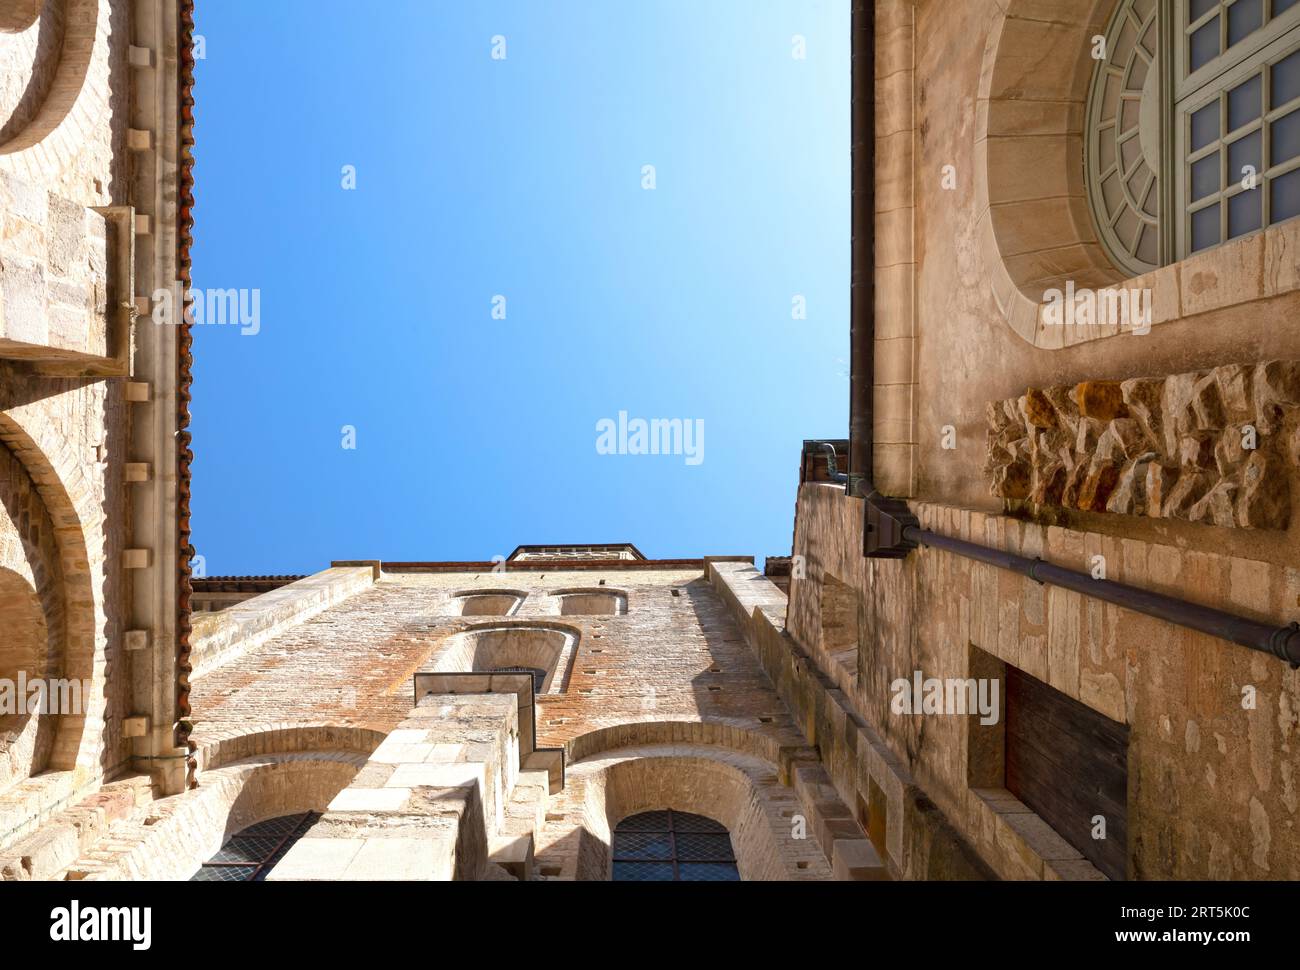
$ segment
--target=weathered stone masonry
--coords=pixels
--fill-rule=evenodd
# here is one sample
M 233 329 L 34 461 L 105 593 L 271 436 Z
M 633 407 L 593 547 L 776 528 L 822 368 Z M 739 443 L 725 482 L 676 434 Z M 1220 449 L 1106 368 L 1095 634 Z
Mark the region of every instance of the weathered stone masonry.
M 609 832 L 624 815 L 661 807 L 704 813 L 729 827 L 743 879 L 885 878 L 889 874 L 756 660 L 747 626 L 697 567 L 622 569 L 613 561 L 598 571 L 379 571 L 373 566 L 339 566 L 207 617 L 196 627 L 194 700 L 197 789 L 185 794 L 138 804 L 122 796 L 107 821 L 50 830 L 81 834 L 27 844 L 28 872 L 89 878 L 186 877 L 229 835 L 277 812 L 313 810 L 326 813 L 271 875 L 278 879 L 452 878 L 609 878 Z M 473 631 L 545 631 L 572 630 L 573 652 L 556 652 L 546 690 L 533 696 L 531 674 L 457 674 L 462 666 L 495 654 L 464 646 Z M 495 589 L 520 602 L 511 615 L 462 615 L 468 599 L 489 607 Z M 566 612 L 576 589 L 583 609 L 602 609 L 606 594 L 622 611 L 590 614 Z M 434 678 L 435 694 L 415 697 L 415 675 Z
M 1226 527 L 1286 529 L 1291 515 L 1290 479 L 1300 463 L 1300 361 L 1273 360 L 1258 364 L 1237 364 L 1163 378 L 1136 378 L 1123 381 L 1089 381 L 1070 387 L 1030 388 L 1022 397 L 989 404 L 989 462 L 993 494 L 1000 498 L 1088 511 L 1180 519 Z
M 1293 879 L 1300 875 L 1300 841 L 1294 836 L 1300 804 L 1300 673 L 1272 657 L 940 551 L 921 548 L 902 561 L 863 559 L 859 548 L 862 504 L 832 485 L 808 484 L 801 489 L 795 551 L 805 557 L 807 574 L 793 580 L 786 636 L 778 637 L 775 615 L 767 623 L 768 662 L 787 671 L 772 678 L 818 726 L 812 735 L 845 802 L 866 804 L 868 831 L 877 818 L 890 830 L 889 861 L 911 876 L 974 874 L 986 866 L 1001 878 L 1102 878 L 1077 851 L 1001 785 L 997 752 L 982 746 L 972 717 L 894 714 L 889 684 L 920 669 L 928 677 L 1006 676 L 996 664 L 1012 665 L 1128 728 L 1129 878 Z M 1266 621 L 1300 615 L 1300 569 L 1241 557 L 1037 524 L 1004 516 L 919 502 L 914 508 L 924 528 L 1083 571 L 1101 555 L 1109 579 L 1178 596 L 1193 592 L 1198 602 Z M 853 589 L 862 647 L 855 672 L 840 671 L 819 651 L 824 629 L 820 591 L 827 576 Z M 861 737 L 879 739 L 864 754 Z M 802 662 L 790 639 L 811 659 Z

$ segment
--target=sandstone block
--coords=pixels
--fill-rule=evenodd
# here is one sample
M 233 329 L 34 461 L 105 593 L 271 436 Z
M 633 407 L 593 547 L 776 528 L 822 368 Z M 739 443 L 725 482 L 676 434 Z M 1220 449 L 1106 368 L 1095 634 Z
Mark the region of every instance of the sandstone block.
M 1247 421 L 1254 411 L 1253 390 L 1254 367 L 1246 364 L 1235 364 L 1216 368 L 1213 372 L 1227 417 L 1234 421 Z
M 1055 409 L 1042 391 L 1031 387 L 1021 401 L 1021 406 L 1026 423 L 1033 427 L 1047 429 L 1056 428 L 1058 424 Z
M 1159 443 L 1163 442 L 1163 414 L 1162 405 L 1165 383 L 1165 379 L 1133 379 L 1122 382 L 1121 389 L 1123 399 L 1131 414 L 1142 426 L 1153 442 Z
M 1089 470 L 1083 484 L 1080 488 L 1077 503 L 1079 509 L 1087 511 L 1104 511 L 1108 500 L 1119 480 L 1120 467 L 1117 462 L 1096 462 Z
M 1221 430 L 1227 421 L 1225 408 L 1216 374 L 1212 372 L 1199 380 L 1193 388 L 1191 404 L 1196 430 Z
M 1219 481 L 1189 509 L 1187 517 L 1190 521 L 1211 524 L 1218 526 L 1231 527 L 1235 524 L 1235 504 L 1238 487 L 1237 483 L 1230 481 Z
M 1183 470 L 1169 492 L 1161 507 L 1161 516 L 1167 518 L 1187 518 L 1189 510 L 1210 489 L 1210 476 L 1192 467 Z
M 1257 365 L 1254 372 L 1252 385 L 1256 425 L 1262 433 L 1273 433 L 1279 429 L 1286 411 L 1300 404 L 1300 361 L 1280 361 L 1274 360 Z
M 1075 386 L 1074 395 L 1080 415 L 1102 421 L 1109 421 L 1128 414 L 1120 383 L 1113 381 L 1086 381 Z
M 1290 501 L 1288 476 L 1279 472 L 1274 463 L 1265 453 L 1253 452 L 1241 472 L 1241 487 L 1236 509 L 1236 525 L 1247 528 L 1261 528 L 1284 529 L 1289 525 Z
M 1179 439 L 1178 461 L 1181 466 L 1187 468 L 1208 469 L 1215 466 L 1215 447 L 1217 442 L 1215 436 L 1207 432 L 1198 432 L 1184 435 Z

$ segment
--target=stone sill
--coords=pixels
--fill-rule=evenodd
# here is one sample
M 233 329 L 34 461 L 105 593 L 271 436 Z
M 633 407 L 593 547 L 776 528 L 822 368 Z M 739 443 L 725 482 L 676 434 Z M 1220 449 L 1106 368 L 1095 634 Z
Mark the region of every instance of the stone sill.
M 1300 219 L 1294 219 L 1138 276 L 1109 283 L 1109 288 L 1123 290 L 1151 290 L 1151 323 L 1153 327 L 1300 291 L 1300 262 L 1296 261 L 1300 245 Z M 1009 323 L 1023 339 L 1042 349 L 1060 349 L 1089 341 L 1127 334 L 1141 336 L 1131 324 L 1067 325 L 1049 323 L 1045 320 L 1048 304 L 1034 298 L 1023 287 L 1016 290 L 1003 310 Z M 1043 280 L 1033 285 L 1035 295 L 1053 288 L 1064 289 L 1064 281 Z
M 976 830 L 991 838 L 993 843 L 1011 850 L 1008 854 L 1023 861 L 1030 871 L 1020 877 L 1047 880 L 1110 881 L 1040 817 L 1005 788 L 972 788 L 970 803 L 977 825 Z

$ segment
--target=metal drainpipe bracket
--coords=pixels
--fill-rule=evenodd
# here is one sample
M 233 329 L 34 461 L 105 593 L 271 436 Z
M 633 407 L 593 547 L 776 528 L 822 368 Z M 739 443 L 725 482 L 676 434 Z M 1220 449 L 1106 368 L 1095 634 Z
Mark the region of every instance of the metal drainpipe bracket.
M 917 547 L 917 543 L 903 534 L 908 527 L 919 528 L 919 522 L 904 500 L 887 497 L 874 490 L 866 497 L 864 517 L 864 556 L 870 558 L 902 559 Z
M 1270 646 L 1274 654 L 1289 663 L 1292 669 L 1300 669 L 1300 622 L 1292 622 L 1289 626 L 1278 630 L 1274 634 Z

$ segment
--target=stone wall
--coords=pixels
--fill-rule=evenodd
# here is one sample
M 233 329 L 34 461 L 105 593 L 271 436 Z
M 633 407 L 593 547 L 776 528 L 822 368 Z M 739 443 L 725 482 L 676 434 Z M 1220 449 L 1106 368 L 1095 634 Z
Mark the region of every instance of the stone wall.
M 910 84 L 913 100 L 901 117 L 894 98 L 882 100 L 878 112 L 888 107 L 891 127 L 912 129 L 909 165 L 896 167 L 894 154 L 877 166 L 877 196 L 911 199 L 912 217 L 878 224 L 878 247 L 909 255 L 910 271 L 876 267 L 877 324 L 888 337 L 902 331 L 914 337 L 912 489 L 900 488 L 907 467 L 893 458 L 893 447 L 876 448 L 877 483 L 890 492 L 993 511 L 1001 504 L 988 494 L 986 405 L 1038 388 L 1199 372 L 1236 363 L 1300 358 L 1300 295 L 1295 268 L 1300 223 L 1297 219 L 1201 253 L 1135 280 L 1093 259 L 1098 254 L 1083 185 L 1083 103 L 1092 66 L 1088 42 L 1114 9 L 1112 0 L 923 0 L 910 5 L 915 54 L 908 70 L 892 61 L 893 84 Z M 1077 288 L 1113 285 L 1151 291 L 1152 325 L 1146 334 L 1118 325 L 1048 325 L 1039 320 L 1044 293 L 1071 280 Z M 1195 544 L 1196 527 L 1176 518 L 1146 523 L 1114 518 L 1113 524 L 1078 520 L 1079 527 L 1156 537 L 1159 528 Z M 1259 554 L 1262 531 L 1229 529 L 1212 540 L 1242 555 Z M 1268 558 L 1296 557 L 1296 540 L 1277 535 L 1265 538 Z M 898 381 L 902 363 L 877 361 L 877 380 Z M 877 42 L 894 45 L 892 32 Z
M 219 612 L 196 616 L 193 622 L 189 679 L 193 681 L 272 638 L 278 633 L 293 627 L 372 584 L 373 574 L 370 567 L 342 567 L 330 569 L 252 598 Z
M 514 696 L 490 693 L 471 696 L 427 695 L 376 750 L 349 786 L 332 798 L 324 814 L 267 877 L 273 880 L 477 880 L 486 876 L 489 838 L 498 834 L 504 822 L 504 798 L 512 793 L 519 770 L 519 724 Z
M 50 642 L 43 673 L 91 682 L 84 712 L 60 716 L 54 737 L 20 765 L 8 763 L 0 786 L 0 846 L 7 846 L 85 799 L 129 762 L 126 722 L 136 709 L 123 639 L 125 599 L 130 589 L 124 561 L 131 529 L 127 506 L 128 414 L 122 380 L 89 377 L 109 353 L 109 306 L 134 298 L 115 291 L 115 272 L 129 253 L 109 240 L 118 237 L 101 208 L 140 206 L 136 193 L 153 187 L 148 178 L 134 184 L 134 154 L 128 147 L 132 76 L 127 60 L 132 38 L 131 3 L 126 0 L 27 0 L 6 4 L 0 42 L 0 219 L 0 441 L 13 490 L 0 513 L 0 533 L 24 537 L 22 553 L 42 598 Z
M 1082 510 L 1201 522 L 1226 527 L 1286 529 L 1291 515 L 1290 480 L 1300 461 L 1300 361 L 1273 360 L 1257 364 L 1236 364 L 1167 377 L 1085 382 L 1073 386 L 1031 387 L 1023 396 L 989 404 L 988 463 L 992 493 L 999 498 Z
M 968 716 L 894 713 L 890 685 L 896 678 L 986 676 L 986 657 L 1018 668 L 1129 729 L 1127 811 L 1130 879 L 1294 879 L 1300 876 L 1300 843 L 1290 836 L 1300 817 L 1300 673 L 1273 657 L 935 549 L 920 548 L 901 561 L 864 559 L 861 554 L 862 502 L 829 485 L 808 485 L 800 493 L 795 553 L 806 557 L 806 576 L 794 579 L 786 628 L 797 645 L 815 659 L 822 630 L 820 584 L 828 574 L 856 589 L 862 636 L 856 677 L 839 681 L 848 719 L 877 733 L 893 774 L 911 787 L 917 811 L 904 811 L 902 828 L 890 844 L 905 872 L 920 876 L 944 870 L 933 861 L 960 855 L 960 846 L 935 857 L 933 833 L 951 831 L 1001 878 L 1097 878 L 1101 876 L 1033 812 L 1006 792 Z M 1108 580 L 1154 590 L 1275 624 L 1300 619 L 1300 568 L 1236 556 L 1062 528 L 933 504 L 915 504 L 923 528 L 1086 572 L 1102 557 Z M 858 793 L 845 790 L 853 774 L 824 756 L 846 802 L 859 796 L 870 806 L 873 790 L 858 773 Z M 809 708 L 822 721 L 815 688 L 809 686 Z M 798 661 L 786 661 L 793 684 L 800 681 Z M 826 735 L 837 737 L 836 718 L 827 718 Z M 870 780 L 890 777 L 879 763 Z
M 35 484 L 7 448 L 0 444 L 0 551 L 0 663 L 0 675 L 9 691 L 3 702 L 7 705 L 25 705 L 30 695 L 16 690 L 20 673 L 33 680 L 62 677 L 64 665 L 65 621 L 62 574 L 51 520 Z M 48 766 L 60 717 L 37 711 L 0 709 L 0 795 Z
M 100 212 L 0 171 L 0 208 L 4 211 L 5 228 L 0 240 L 0 341 L 5 344 L 5 356 L 22 359 L 78 359 L 77 355 L 109 357 L 109 229 L 106 217 Z
M 381 744 L 339 798 L 300 808 L 330 811 L 282 878 L 370 878 L 409 872 L 382 854 L 397 843 L 361 852 L 376 811 L 423 846 L 403 857 L 433 878 L 607 878 L 609 832 L 625 814 L 659 806 L 701 811 L 729 825 L 746 878 L 881 878 L 887 871 L 865 846 L 866 839 L 757 661 L 744 624 L 697 568 L 629 569 L 559 572 L 507 569 L 504 574 L 397 572 L 367 578 L 364 587 L 318 611 L 267 610 L 278 624 L 268 637 L 250 617 L 222 649 L 230 661 L 210 667 L 192 682 L 197 790 L 153 802 L 111 825 L 137 837 L 92 840 L 89 846 L 20 850 L 40 862 L 14 872 L 82 871 L 94 878 L 117 878 L 197 867 L 196 851 L 186 850 L 183 864 L 162 859 L 185 829 L 204 852 L 254 818 L 229 816 L 249 780 L 324 758 L 324 752 Z M 577 639 L 565 681 L 535 698 L 535 739 L 522 723 L 498 736 L 494 703 L 515 704 L 512 694 L 476 694 L 480 678 L 437 673 L 439 691 L 458 690 L 413 710 L 412 675 L 446 667 L 458 654 L 458 634 L 480 628 L 558 623 L 561 593 L 575 588 L 613 590 L 626 595 L 627 613 L 562 617 Z M 523 599 L 513 616 L 461 616 L 464 593 L 512 590 Z M 426 782 L 477 766 L 476 782 L 434 790 Z M 391 797 L 394 786 L 413 790 L 406 803 L 387 808 L 349 798 Z M 168 821 L 152 837 L 138 817 L 142 811 Z M 340 568 L 316 576 L 318 584 L 349 570 Z

